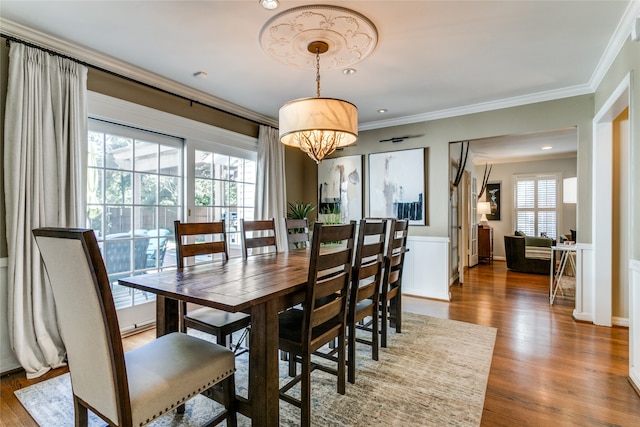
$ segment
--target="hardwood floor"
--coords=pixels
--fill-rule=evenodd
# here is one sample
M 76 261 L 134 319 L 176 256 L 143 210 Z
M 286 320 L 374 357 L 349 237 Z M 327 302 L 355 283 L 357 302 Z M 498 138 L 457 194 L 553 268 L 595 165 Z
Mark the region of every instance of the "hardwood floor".
M 549 276 L 507 271 L 505 263 L 496 261 L 491 265 L 479 265 L 468 270 L 463 286 L 454 285 L 451 289 L 452 303 L 446 303 L 408 298 L 403 299 L 404 310 L 494 327 L 498 328 L 482 419 L 482 426 L 640 426 L 640 398 L 627 380 L 629 365 L 628 329 L 618 327 L 608 328 L 575 321 L 572 316 L 574 301 L 558 296 L 553 306 L 548 306 Z
M 407 297 L 403 301 L 403 310 L 495 327 L 498 329 L 492 365 L 488 383 L 482 421 L 482 426 L 640 426 L 640 398 L 628 381 L 628 329 L 616 327 L 608 328 L 575 321 L 572 316 L 573 301 L 559 296 L 552 307 L 548 303 L 548 276 L 517 273 L 507 270 L 504 262 L 496 261 L 489 265 L 479 265 L 466 272 L 463 286 L 454 285 L 451 289 L 452 299 L 450 303 Z M 4 376 L 0 381 L 0 426 L 37 426 L 14 396 L 13 391 L 64 372 L 58 369 L 37 380 L 26 380 L 23 373 Z M 123 339 L 127 350 L 154 338 L 154 330 Z

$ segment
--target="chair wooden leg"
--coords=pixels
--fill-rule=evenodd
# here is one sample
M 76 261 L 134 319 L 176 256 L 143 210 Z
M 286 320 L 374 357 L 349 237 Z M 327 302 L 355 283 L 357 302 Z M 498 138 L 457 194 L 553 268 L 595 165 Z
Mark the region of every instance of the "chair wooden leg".
M 296 358 L 294 353 L 287 353 L 288 358 L 289 376 L 294 378 L 297 374 L 296 362 Z
M 387 333 L 388 311 L 388 307 L 386 302 L 385 301 L 382 305 L 382 309 L 380 314 L 381 318 L 381 347 L 386 348 L 387 346 Z
M 217 344 L 226 348 L 227 348 L 227 339 L 226 335 L 222 333 L 218 333 L 216 336 L 216 338 Z
M 343 333 L 338 336 L 338 365 L 337 369 L 338 379 L 338 388 L 337 386 L 338 393 L 344 395 L 346 392 L 346 386 L 345 381 L 346 375 L 346 342 L 343 328 Z
M 187 333 L 187 328 L 184 319 L 184 317 L 187 313 L 187 303 L 185 302 L 180 302 L 178 312 L 179 318 L 178 322 L 179 326 L 179 330 L 183 333 Z
M 402 315 L 402 309 L 401 296 L 400 289 L 398 289 L 398 293 L 395 299 L 396 299 L 396 313 L 395 317 L 396 319 L 395 328 L 397 333 L 401 333 Z
M 225 395 L 225 400 L 224 404 L 226 409 L 228 413 L 227 418 L 227 427 L 237 427 L 237 410 L 235 384 L 235 378 L 233 374 L 224 381 L 222 385 L 224 389 Z
M 310 353 L 302 354 L 302 367 L 301 390 L 301 427 L 310 427 L 311 423 L 310 421 L 311 417 L 311 380 L 310 376 L 311 372 L 311 368 Z
M 75 395 L 74 395 L 73 399 L 74 403 L 75 423 L 75 427 L 88 427 L 88 411 L 86 407 L 81 403 Z
M 374 310 L 372 314 L 372 359 L 378 362 L 379 358 L 379 325 L 378 312 Z
M 356 355 L 356 327 L 355 322 L 349 321 L 348 328 L 349 329 L 348 336 L 348 355 L 347 359 L 348 373 L 348 381 L 353 384 L 355 381 Z
M 184 403 L 176 407 L 176 413 L 179 414 L 184 414 L 186 409 L 186 404 Z

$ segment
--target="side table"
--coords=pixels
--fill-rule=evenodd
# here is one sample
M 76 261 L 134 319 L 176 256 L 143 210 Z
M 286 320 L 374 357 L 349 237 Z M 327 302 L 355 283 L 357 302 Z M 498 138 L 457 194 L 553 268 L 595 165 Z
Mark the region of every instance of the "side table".
M 576 244 L 571 245 L 556 245 L 551 247 L 551 256 L 550 279 L 550 297 L 549 295 L 550 304 L 552 306 L 558 290 L 559 288 L 561 293 L 564 297 L 564 293 L 560 285 L 560 281 L 564 273 L 568 261 L 576 272 L 577 270 L 573 255 L 576 255 Z M 554 272 L 556 251 L 560 252 L 560 261 L 558 270 Z

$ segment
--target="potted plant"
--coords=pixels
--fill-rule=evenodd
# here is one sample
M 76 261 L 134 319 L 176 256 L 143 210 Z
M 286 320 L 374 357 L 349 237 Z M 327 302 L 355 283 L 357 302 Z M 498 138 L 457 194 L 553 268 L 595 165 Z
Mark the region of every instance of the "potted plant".
M 308 216 L 316 207 L 310 203 L 296 202 L 293 203 L 289 202 L 289 210 L 287 213 L 287 219 L 304 219 L 306 220 Z M 304 233 L 306 231 L 302 228 L 293 228 L 288 230 L 289 233 L 292 234 Z M 302 247 L 307 243 L 301 242 L 294 243 L 296 248 Z M 311 230 L 309 230 L 309 239 L 311 236 Z
M 288 209 L 287 218 L 292 219 L 304 219 L 308 218 L 308 214 L 314 210 L 315 210 L 315 206 L 311 203 L 295 202 L 294 203 L 288 202 Z

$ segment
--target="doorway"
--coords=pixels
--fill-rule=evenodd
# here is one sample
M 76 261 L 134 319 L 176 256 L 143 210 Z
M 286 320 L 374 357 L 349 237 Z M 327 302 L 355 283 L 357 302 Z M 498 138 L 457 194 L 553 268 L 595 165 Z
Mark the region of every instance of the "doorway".
M 627 75 L 595 117 L 593 124 L 593 197 L 592 201 L 594 278 L 594 307 L 593 322 L 598 325 L 611 326 L 616 318 L 633 318 L 629 305 L 623 302 L 629 300 L 629 270 L 630 252 L 629 225 L 630 199 L 629 172 L 630 168 L 629 159 L 630 138 L 628 117 L 629 113 L 630 75 Z

